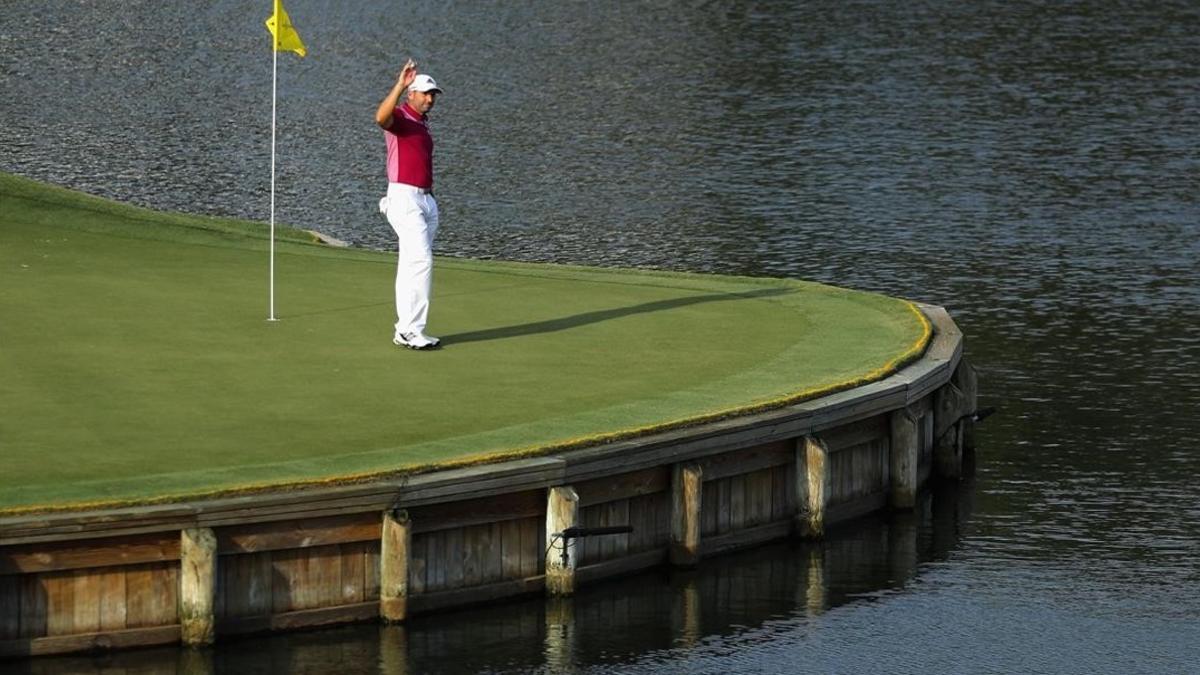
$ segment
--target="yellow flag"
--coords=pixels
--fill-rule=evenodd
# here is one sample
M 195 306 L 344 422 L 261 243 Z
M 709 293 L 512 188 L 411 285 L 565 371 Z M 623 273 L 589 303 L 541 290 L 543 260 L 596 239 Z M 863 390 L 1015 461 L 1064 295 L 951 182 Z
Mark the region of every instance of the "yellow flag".
M 274 0 L 274 14 L 265 21 L 268 30 L 274 37 L 274 51 L 293 51 L 303 58 L 306 54 L 306 49 L 301 40 L 280 0 Z

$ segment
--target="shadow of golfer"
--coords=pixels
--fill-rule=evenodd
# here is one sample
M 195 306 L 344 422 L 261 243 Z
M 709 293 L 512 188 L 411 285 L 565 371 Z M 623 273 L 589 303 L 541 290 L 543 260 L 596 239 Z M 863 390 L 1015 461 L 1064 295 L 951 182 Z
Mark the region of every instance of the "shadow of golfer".
M 633 315 L 650 313 L 711 302 L 759 299 L 795 293 L 795 289 L 783 288 L 768 288 L 738 293 L 717 293 L 649 302 L 631 306 L 582 313 L 561 318 L 443 336 L 443 344 L 453 345 L 555 332 Z

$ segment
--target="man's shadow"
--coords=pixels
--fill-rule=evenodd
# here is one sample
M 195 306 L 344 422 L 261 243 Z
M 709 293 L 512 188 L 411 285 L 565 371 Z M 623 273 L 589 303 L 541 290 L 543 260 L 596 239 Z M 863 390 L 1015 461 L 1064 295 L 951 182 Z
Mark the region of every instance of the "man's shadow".
M 712 302 L 759 299 L 795 293 L 795 289 L 781 288 L 768 288 L 738 293 L 717 293 L 649 302 L 625 307 L 587 312 L 561 318 L 443 336 L 443 343 L 453 345 L 555 332 L 638 314 L 643 314 Z

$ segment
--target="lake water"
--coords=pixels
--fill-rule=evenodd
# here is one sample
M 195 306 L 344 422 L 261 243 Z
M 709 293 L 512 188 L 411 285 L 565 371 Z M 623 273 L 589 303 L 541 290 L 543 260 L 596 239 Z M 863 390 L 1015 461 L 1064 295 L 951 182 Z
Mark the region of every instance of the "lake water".
M 564 630 L 541 599 L 415 619 L 406 629 L 370 625 L 224 643 L 208 655 L 222 672 L 1047 672 L 1194 672 L 1200 662 L 1200 251 L 1200 4 L 1185 1 L 913 2 L 667 1 L 656 2 L 346 3 L 288 0 L 288 10 L 310 50 L 306 59 L 280 54 L 278 218 L 368 247 L 391 248 L 391 232 L 373 205 L 384 191 L 383 143 L 371 114 L 410 54 L 446 89 L 433 114 L 442 227 L 436 248 L 446 255 L 798 277 L 947 306 L 965 334 L 968 356 L 981 372 L 981 403 L 1000 410 L 979 429 L 976 478 L 929 497 L 918 514 L 863 522 L 821 546 L 779 545 L 709 561 L 693 574 L 656 572 L 587 589 L 572 602 L 574 629 Z M 268 217 L 271 57 L 263 22 L 271 3 L 86 2 L 7 0 L 0 17 L 0 169 L 158 208 L 264 219 Z M 170 649 L 33 663 L 36 670 L 172 672 L 197 655 Z M 753 326 L 729 326 L 730 340 Z

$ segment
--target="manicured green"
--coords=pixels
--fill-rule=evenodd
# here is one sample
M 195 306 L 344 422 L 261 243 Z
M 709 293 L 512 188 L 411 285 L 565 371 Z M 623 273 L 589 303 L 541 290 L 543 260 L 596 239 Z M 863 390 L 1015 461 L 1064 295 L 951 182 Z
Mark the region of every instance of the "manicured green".
M 430 331 L 445 341 L 440 352 L 414 352 L 392 346 L 394 254 L 320 247 L 301 231 L 282 230 L 277 255 L 277 322 L 267 322 L 267 227 L 262 224 L 154 212 L 0 174 L 0 514 L 63 505 L 145 502 L 258 487 L 350 478 L 553 451 L 772 405 L 882 376 L 921 351 L 928 329 L 908 303 L 882 296 L 787 280 L 438 259 Z

